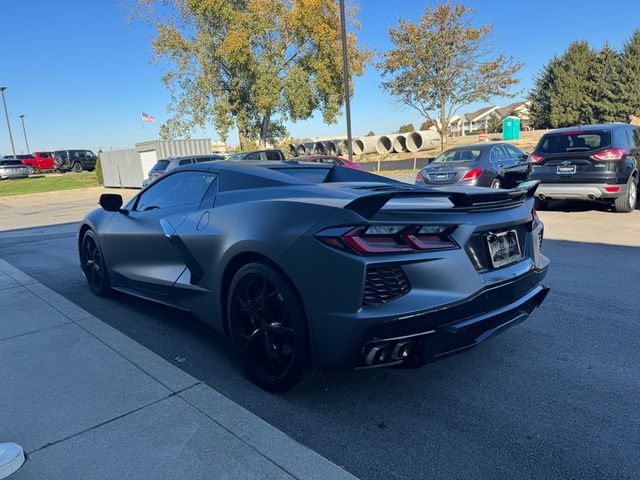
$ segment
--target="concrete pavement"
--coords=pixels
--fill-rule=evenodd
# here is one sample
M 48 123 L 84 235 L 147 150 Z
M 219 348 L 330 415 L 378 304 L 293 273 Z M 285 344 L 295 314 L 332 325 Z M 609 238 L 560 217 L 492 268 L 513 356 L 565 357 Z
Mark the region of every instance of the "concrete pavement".
M 351 475 L 195 378 L 174 366 L 5 261 L 0 260 L 0 401 L 0 441 L 15 441 L 25 448 L 29 460 L 11 479 L 145 479 L 210 478 L 241 479 L 354 479 Z

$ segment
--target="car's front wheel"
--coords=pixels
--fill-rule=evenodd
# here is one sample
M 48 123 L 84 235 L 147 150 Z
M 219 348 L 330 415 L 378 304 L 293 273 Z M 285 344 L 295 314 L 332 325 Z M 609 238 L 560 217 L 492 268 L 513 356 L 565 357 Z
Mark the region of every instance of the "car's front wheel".
M 96 236 L 93 231 L 87 229 L 82 238 L 80 256 L 82 270 L 89 286 L 92 292 L 99 296 L 106 296 L 110 291 L 110 283 L 105 261 L 104 257 Z
M 27 167 L 28 173 L 28 175 L 34 175 L 36 171 L 35 170 L 34 166 L 30 165 Z
M 305 370 L 308 345 L 308 336 L 305 311 L 300 300 L 287 279 L 272 267 L 262 263 L 251 263 L 241 268 L 235 275 L 230 285 L 227 308 L 230 333 L 243 366 L 251 380 L 263 389 L 274 392 L 280 392 L 288 390 L 297 384 Z
M 637 195 L 638 183 L 636 177 L 630 177 L 630 178 L 627 184 L 627 190 L 626 194 L 614 200 L 615 211 L 621 213 L 629 213 L 635 210 L 637 199 Z

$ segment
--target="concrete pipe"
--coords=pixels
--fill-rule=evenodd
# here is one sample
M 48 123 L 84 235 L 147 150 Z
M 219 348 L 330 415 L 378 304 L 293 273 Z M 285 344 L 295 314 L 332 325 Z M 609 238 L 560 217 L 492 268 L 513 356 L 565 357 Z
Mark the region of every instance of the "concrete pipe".
M 313 144 L 314 145 L 313 150 L 313 154 L 325 154 L 325 152 L 323 142 L 318 141 Z
M 336 149 L 336 155 L 348 156 L 348 144 L 346 139 L 342 139 L 340 140 L 334 140 L 334 142 Z
M 310 155 L 314 153 L 314 147 L 315 143 L 313 142 L 308 142 L 303 144 L 304 146 L 305 154 Z
M 393 138 L 391 138 L 396 136 L 394 135 L 384 135 L 379 137 L 375 145 L 375 148 L 378 154 L 382 155 L 390 153 L 393 151 Z
M 297 149 L 297 156 L 303 156 L 307 154 L 307 150 L 305 144 L 298 144 L 296 145 Z
M 334 155 L 336 151 L 334 142 L 330 140 L 331 141 L 323 141 L 321 142 L 323 147 L 323 153 L 327 155 Z
M 354 154 L 358 155 L 374 153 L 376 152 L 376 144 L 379 136 L 369 136 L 365 137 L 360 137 L 352 141 L 352 147 Z
M 400 153 L 407 152 L 406 138 L 406 134 L 397 134 L 393 140 L 393 151 L 396 153 Z M 393 135 L 389 137 L 394 137 Z
M 301 147 L 297 144 L 289 144 L 288 146 L 292 156 L 296 157 L 300 155 L 300 151 L 299 147 Z
M 406 134 L 406 147 L 409 152 L 415 152 L 435 148 L 439 145 L 439 136 L 437 132 L 430 130 L 424 131 L 416 131 Z

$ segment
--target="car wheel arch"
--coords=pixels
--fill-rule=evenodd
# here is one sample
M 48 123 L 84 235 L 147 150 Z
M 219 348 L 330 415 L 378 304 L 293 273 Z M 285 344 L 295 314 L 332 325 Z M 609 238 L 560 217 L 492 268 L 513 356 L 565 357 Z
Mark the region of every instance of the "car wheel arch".
M 251 263 L 263 263 L 281 274 L 299 300 L 305 315 L 305 319 L 309 336 L 309 343 L 307 351 L 309 357 L 307 361 L 313 358 L 312 353 L 312 332 L 310 328 L 308 315 L 304 301 L 300 293 L 291 278 L 274 260 L 263 254 L 253 251 L 245 251 L 237 254 L 228 261 L 225 266 L 221 277 L 220 290 L 220 304 L 224 334 L 230 338 L 230 331 L 228 314 L 227 310 L 228 308 L 227 301 L 228 303 L 229 288 L 233 279 L 236 274 L 242 267 Z

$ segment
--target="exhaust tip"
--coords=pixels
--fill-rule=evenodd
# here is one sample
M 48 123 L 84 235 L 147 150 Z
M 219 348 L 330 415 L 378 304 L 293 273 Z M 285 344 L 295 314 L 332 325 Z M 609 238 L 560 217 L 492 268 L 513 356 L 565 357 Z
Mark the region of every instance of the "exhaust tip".
M 589 200 L 594 201 L 596 199 L 595 195 L 591 194 L 589 194 L 588 197 Z

